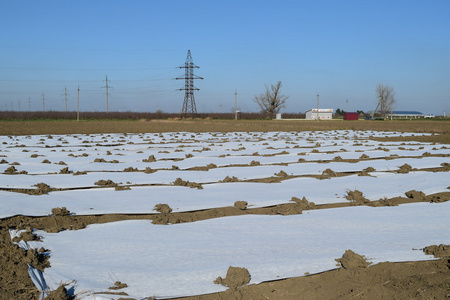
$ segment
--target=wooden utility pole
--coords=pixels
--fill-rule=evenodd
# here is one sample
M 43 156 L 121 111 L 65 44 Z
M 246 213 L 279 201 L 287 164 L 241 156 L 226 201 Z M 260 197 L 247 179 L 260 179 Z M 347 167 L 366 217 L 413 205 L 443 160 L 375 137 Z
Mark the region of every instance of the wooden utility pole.
M 77 121 L 79 121 L 79 95 L 80 89 L 78 85 L 77 94 Z
M 234 94 L 235 96 L 235 120 L 239 119 L 238 118 L 237 109 L 237 91 L 236 89 Z
M 31 100 L 29 96 L 28 101 L 29 113 L 31 110 Z
M 44 94 L 42 94 L 42 98 L 43 108 L 43 112 L 45 112 L 45 103 Z
M 348 104 L 349 102 L 347 97 L 346 103 L 347 107 L 346 106 L 346 111 L 348 114 Z
M 21 105 L 19 104 L 21 104 L 19 99 L 18 102 L 18 110 L 20 113 L 21 109 Z

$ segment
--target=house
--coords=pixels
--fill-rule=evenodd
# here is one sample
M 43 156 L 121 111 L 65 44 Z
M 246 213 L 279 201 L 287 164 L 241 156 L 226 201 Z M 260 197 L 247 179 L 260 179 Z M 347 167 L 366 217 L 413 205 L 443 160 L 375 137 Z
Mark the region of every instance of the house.
M 306 119 L 309 120 L 318 120 L 316 119 L 323 120 L 328 120 L 332 119 L 333 109 L 313 109 L 306 111 Z

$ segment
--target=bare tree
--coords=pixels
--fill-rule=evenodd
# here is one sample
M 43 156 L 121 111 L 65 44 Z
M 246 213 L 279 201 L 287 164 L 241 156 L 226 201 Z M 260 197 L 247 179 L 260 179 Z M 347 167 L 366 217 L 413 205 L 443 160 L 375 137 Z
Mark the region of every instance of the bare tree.
M 266 92 L 258 96 L 254 96 L 254 101 L 258 104 L 262 111 L 262 112 L 268 114 L 271 118 L 275 114 L 279 112 L 281 108 L 285 107 L 285 103 L 289 96 L 282 95 L 280 91 L 282 86 L 282 82 L 278 81 L 276 85 L 271 85 L 270 88 L 265 84 Z
M 384 119 L 386 116 L 389 112 L 392 113 L 394 105 L 395 105 L 396 101 L 394 88 L 390 86 L 386 85 L 379 84 L 376 88 L 376 93 L 378 100 L 378 102 L 377 107 L 375 111 L 380 113 Z

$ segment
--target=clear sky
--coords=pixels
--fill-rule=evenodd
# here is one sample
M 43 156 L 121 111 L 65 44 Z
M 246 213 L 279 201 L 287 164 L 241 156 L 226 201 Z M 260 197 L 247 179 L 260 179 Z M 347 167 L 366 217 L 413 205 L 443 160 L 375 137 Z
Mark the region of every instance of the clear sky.
M 76 111 L 77 87 L 80 86 L 80 109 L 84 111 L 106 111 L 105 78 L 109 78 L 109 111 L 181 112 L 184 97 L 183 80 L 173 80 L 184 75 L 184 69 L 176 68 L 183 65 L 189 48 L 196 66 L 195 74 L 205 78 L 194 83 L 200 90 L 194 93 L 198 112 L 230 112 L 234 109 L 235 89 L 240 111 L 253 112 L 260 110 L 252 98 L 265 91 L 265 85 L 283 81 L 283 94 L 290 96 L 282 112 L 303 112 L 316 106 L 316 94 L 320 93 L 320 108 L 346 109 L 346 99 L 350 110 L 373 110 L 376 105 L 375 87 L 379 84 L 391 85 L 395 90 L 398 101 L 395 110 L 413 110 L 441 115 L 450 112 L 450 0 L 419 1 L 415 0 L 265 1 L 210 1 L 118 1 L 114 0 L 40 1 L 18 1 L 0 0 L 0 110 L 19 110 L 28 110 L 29 98 L 32 110 L 42 110 L 43 93 L 47 110 L 65 110 L 64 87 L 68 90 L 68 109 Z

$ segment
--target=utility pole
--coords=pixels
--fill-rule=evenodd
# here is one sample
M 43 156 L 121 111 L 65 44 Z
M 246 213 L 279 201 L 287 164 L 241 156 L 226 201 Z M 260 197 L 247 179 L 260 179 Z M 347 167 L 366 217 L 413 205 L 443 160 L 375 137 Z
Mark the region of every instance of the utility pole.
M 109 91 L 108 91 L 110 87 L 108 84 L 108 79 L 106 74 L 105 87 L 104 87 L 106 90 L 106 111 L 108 114 L 109 110 L 109 102 L 108 104 L 109 98 L 108 100 L 109 95 Z
M 234 94 L 235 96 L 235 120 L 239 119 L 238 118 L 237 113 L 237 91 L 236 89 Z
M 194 75 L 193 68 L 200 68 L 194 64 L 192 58 L 190 50 L 188 50 L 187 57 L 184 65 L 178 68 L 185 68 L 185 73 L 184 77 L 179 77 L 174 79 L 178 80 L 185 79 L 185 84 L 184 88 L 177 90 L 185 90 L 185 95 L 182 110 L 182 115 L 185 117 L 189 115 L 193 118 L 197 113 L 194 95 L 194 91 L 199 89 L 194 86 L 194 79 L 202 79 L 204 78 Z
M 43 108 L 43 112 L 45 112 L 45 103 L 44 94 L 42 94 L 42 98 Z
M 317 120 L 319 120 L 319 93 L 317 93 Z
M 21 104 L 20 106 L 21 102 L 20 104 L 20 98 L 18 101 L 18 110 L 20 113 L 21 109 Z
M 65 110 L 67 113 L 68 108 L 67 110 L 67 91 L 66 86 L 64 90 L 65 100 Z
M 77 94 L 77 121 L 79 121 L 79 95 L 80 89 L 78 85 Z
M 31 110 L 31 100 L 29 96 L 28 101 L 29 113 Z

